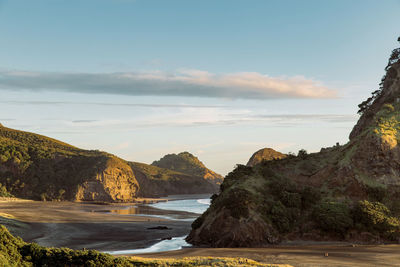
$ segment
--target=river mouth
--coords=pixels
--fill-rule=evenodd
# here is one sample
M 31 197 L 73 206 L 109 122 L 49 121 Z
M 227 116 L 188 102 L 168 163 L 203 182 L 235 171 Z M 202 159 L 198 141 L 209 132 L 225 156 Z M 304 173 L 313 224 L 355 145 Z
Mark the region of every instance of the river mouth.
M 153 217 L 176 221 L 193 221 L 205 211 L 206 211 L 210 204 L 210 195 L 184 195 L 180 196 L 170 196 L 170 199 L 164 202 L 153 203 L 149 204 L 141 204 L 109 210 L 101 210 L 96 212 L 106 212 L 112 214 L 129 216 L 129 215 L 149 217 Z M 185 241 L 186 235 L 184 236 L 171 236 L 154 244 L 151 246 L 144 248 L 119 250 L 107 251 L 102 251 L 113 255 L 136 254 L 160 252 L 166 251 L 178 250 L 184 247 L 190 247 L 191 245 Z M 168 231 L 167 228 L 162 231 Z

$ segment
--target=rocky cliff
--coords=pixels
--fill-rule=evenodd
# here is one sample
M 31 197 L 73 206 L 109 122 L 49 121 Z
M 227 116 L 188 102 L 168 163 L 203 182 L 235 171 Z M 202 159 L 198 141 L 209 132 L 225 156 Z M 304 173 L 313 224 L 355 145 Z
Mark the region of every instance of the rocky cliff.
M 254 153 L 249 160 L 246 165 L 252 167 L 262 162 L 263 161 L 277 160 L 282 159 L 287 157 L 287 155 L 274 150 L 275 149 L 269 148 L 263 148 Z
M 187 239 L 191 244 L 219 247 L 262 246 L 293 240 L 314 240 L 318 241 L 345 240 L 355 242 L 377 243 L 384 242 L 397 242 L 400 236 L 400 148 L 398 144 L 400 137 L 400 49 L 395 49 L 390 58 L 386 74 L 382 81 L 380 89 L 374 92 L 372 97 L 360 104 L 360 118 L 350 135 L 350 141 L 344 145 L 321 149 L 321 153 L 303 154 L 296 157 L 292 155 L 280 160 L 265 161 L 252 167 L 240 165 L 225 177 L 219 195 L 212 196 L 212 204 L 208 210 L 193 223 L 191 232 Z

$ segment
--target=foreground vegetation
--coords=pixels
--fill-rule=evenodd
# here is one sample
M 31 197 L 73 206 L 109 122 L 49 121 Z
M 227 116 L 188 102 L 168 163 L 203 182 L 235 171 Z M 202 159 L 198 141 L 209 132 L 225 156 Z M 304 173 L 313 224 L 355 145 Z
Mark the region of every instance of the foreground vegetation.
M 87 266 L 120 267 L 143 266 L 268 266 L 255 261 L 243 258 L 224 258 L 202 257 L 192 257 L 180 259 L 149 259 L 137 257 L 116 257 L 93 250 L 73 250 L 66 248 L 49 248 L 43 247 L 35 243 L 25 243 L 22 239 L 12 236 L 4 226 L 0 225 L 0 266 L 8 266 L 12 267 L 27 266 L 47 266 L 51 267 L 62 266 Z

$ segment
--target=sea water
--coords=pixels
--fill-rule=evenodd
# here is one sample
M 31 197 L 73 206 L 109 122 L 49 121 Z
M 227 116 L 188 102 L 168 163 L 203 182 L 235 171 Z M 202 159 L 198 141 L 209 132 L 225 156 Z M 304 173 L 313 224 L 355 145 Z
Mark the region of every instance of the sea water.
M 176 200 L 172 200 L 165 202 L 160 202 L 148 205 L 154 208 L 172 211 L 182 211 L 194 213 L 201 214 L 206 211 L 210 204 L 210 198 L 202 198 L 200 199 L 190 199 Z M 182 249 L 184 247 L 190 247 L 191 245 L 185 241 L 185 236 L 180 237 L 174 237 L 169 240 L 163 240 L 147 248 L 127 250 L 109 251 L 103 251 L 112 255 L 133 254 L 150 253 Z

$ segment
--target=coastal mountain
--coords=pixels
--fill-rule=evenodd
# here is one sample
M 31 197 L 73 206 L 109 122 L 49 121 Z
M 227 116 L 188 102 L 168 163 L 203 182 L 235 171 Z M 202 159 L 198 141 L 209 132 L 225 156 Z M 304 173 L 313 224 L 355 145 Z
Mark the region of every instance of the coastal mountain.
M 249 160 L 246 165 L 252 167 L 262 162 L 263 161 L 278 160 L 287 157 L 287 155 L 274 150 L 275 149 L 269 148 L 263 148 L 254 153 Z
M 131 163 L 105 152 L 94 150 L 84 150 L 42 135 L 11 129 L 0 125 L 0 193 L 4 196 L 12 195 L 23 198 L 49 200 L 96 201 L 121 202 L 131 201 L 138 197 L 156 196 L 185 193 L 212 193 L 216 191 L 215 185 L 202 177 L 177 172 L 139 163 Z
M 371 97 L 359 105 L 361 117 L 351 132 L 349 141 L 346 145 L 324 148 L 318 153 L 308 154 L 304 151 L 297 156 L 289 155 L 281 160 L 265 161 L 253 166 L 240 165 L 225 177 L 220 193 L 212 197 L 212 203 L 208 210 L 192 224 L 192 231 L 186 240 L 192 244 L 219 247 L 241 247 L 262 246 L 289 241 L 304 240 L 325 241 L 340 240 L 369 243 L 398 242 L 400 235 L 400 53 L 399 48 L 393 51 L 379 89 L 372 93 Z
M 170 154 L 166 155 L 158 161 L 154 161 L 151 165 L 176 171 L 189 175 L 194 176 L 201 177 L 211 182 L 216 185 L 220 185 L 223 180 L 222 176 L 209 169 L 195 156 L 188 152 L 182 152 L 178 154 Z

